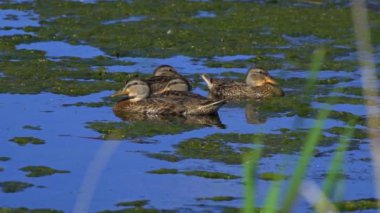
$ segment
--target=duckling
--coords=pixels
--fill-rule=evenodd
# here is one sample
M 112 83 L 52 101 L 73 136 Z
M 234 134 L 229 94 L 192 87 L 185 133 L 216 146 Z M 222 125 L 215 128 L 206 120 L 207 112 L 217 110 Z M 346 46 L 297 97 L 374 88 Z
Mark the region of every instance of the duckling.
M 174 79 L 182 79 L 187 84 L 188 90 L 189 91 L 192 89 L 189 81 L 178 73 L 175 68 L 169 65 L 160 65 L 154 70 L 153 75 L 155 75 L 145 80 L 148 84 L 151 89 L 153 95 L 154 94 L 161 90 L 166 86 L 168 82 Z
M 235 81 L 228 79 L 215 79 L 203 74 L 201 76 L 206 83 L 209 90 L 211 96 L 216 98 L 220 98 L 230 100 L 253 99 L 259 99 L 272 97 L 277 96 L 284 96 L 284 92 L 281 88 L 277 86 L 277 82 L 272 78 L 266 70 L 259 68 L 250 68 L 247 73 L 246 82 Z
M 190 101 L 188 97 L 179 97 L 174 98 L 167 96 L 151 95 L 151 90 L 147 82 L 140 80 L 136 79 L 128 82 L 124 88 L 113 95 L 116 96 L 125 95 L 129 97 L 116 103 L 113 108 L 114 111 L 123 111 L 127 113 L 157 114 L 170 115 L 180 115 L 184 116 L 191 115 L 202 115 L 213 114 L 217 113 L 217 111 L 225 102 L 224 100 L 220 100 L 198 99 L 193 99 Z

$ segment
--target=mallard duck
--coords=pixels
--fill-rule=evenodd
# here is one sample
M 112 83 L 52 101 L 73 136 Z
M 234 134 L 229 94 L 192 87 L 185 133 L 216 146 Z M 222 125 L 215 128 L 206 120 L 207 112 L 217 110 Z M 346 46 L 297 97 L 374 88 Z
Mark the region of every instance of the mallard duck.
M 123 89 L 114 94 L 113 96 L 125 95 L 129 97 L 120 101 L 119 101 L 114 105 L 113 109 L 117 111 L 123 111 L 127 113 L 157 114 L 176 115 L 200 115 L 213 114 L 226 102 L 223 100 L 216 100 L 218 101 L 207 99 L 197 99 L 193 98 L 176 96 L 175 98 L 167 96 L 155 95 L 151 95 L 150 88 L 146 82 L 141 80 L 136 79 L 128 82 Z
M 200 99 L 209 100 L 209 99 L 198 94 L 193 93 L 189 91 L 189 86 L 185 80 L 180 78 L 176 78 L 178 79 L 173 79 L 169 81 L 163 89 L 159 91 L 154 94 L 155 95 L 163 97 L 179 98 L 183 98 L 186 97 L 188 102 L 193 100 L 191 99 L 196 99 L 194 100 Z
M 272 78 L 266 70 L 259 68 L 252 68 L 248 70 L 246 82 L 242 82 L 229 79 L 215 79 L 203 74 L 201 76 L 206 83 L 209 90 L 211 96 L 215 98 L 231 100 L 252 99 L 259 99 L 271 97 L 276 96 L 284 96 L 284 92 L 281 88 L 277 86 L 277 82 Z
M 166 86 L 168 82 L 174 79 L 181 79 L 185 82 L 186 82 L 188 90 L 189 91 L 192 89 L 189 81 L 178 73 L 175 68 L 169 65 L 160 65 L 154 70 L 153 75 L 153 76 L 145 80 L 148 84 L 151 89 L 152 94 L 154 94 L 162 90 Z

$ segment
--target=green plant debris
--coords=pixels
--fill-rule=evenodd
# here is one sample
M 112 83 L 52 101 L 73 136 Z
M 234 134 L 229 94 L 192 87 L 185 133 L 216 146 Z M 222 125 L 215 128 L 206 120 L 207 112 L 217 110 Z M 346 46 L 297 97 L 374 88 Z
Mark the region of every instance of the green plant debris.
M 164 168 L 160 168 L 160 169 L 148 171 L 147 173 L 154 174 L 177 174 L 179 173 L 177 169 L 170 169 Z
M 161 160 L 164 160 L 170 162 L 178 162 L 182 160 L 181 158 L 175 155 L 170 154 L 166 153 L 147 153 L 146 155 L 149 157 Z
M 70 171 L 64 170 L 59 170 L 51 168 L 44 166 L 27 166 L 22 168 L 19 170 L 26 172 L 30 172 L 25 176 L 30 177 L 36 177 L 47 176 L 52 175 L 58 173 L 70 173 Z
M 346 104 L 359 105 L 363 105 L 365 103 L 365 99 L 361 98 L 348 97 L 344 96 L 339 96 L 333 97 L 329 96 L 331 97 L 320 97 L 316 98 L 316 101 L 320 102 L 329 103 L 327 102 L 331 99 L 334 99 L 336 104 Z
M 372 209 L 379 209 L 380 207 L 380 201 L 374 198 L 369 198 L 365 199 L 361 199 L 348 201 L 344 201 L 335 203 L 335 204 L 339 210 L 344 211 L 356 211 Z
M 198 170 L 184 171 L 179 171 L 176 169 L 160 168 L 162 169 L 160 169 L 149 171 L 146 173 L 157 174 L 183 174 L 189 176 L 194 176 L 206 178 L 211 179 L 234 179 L 241 178 L 238 176 L 225 173 L 218 172 L 202 171 Z
M 354 131 L 353 137 L 351 138 L 360 139 L 364 139 L 368 138 L 368 130 L 366 129 L 362 129 L 356 128 Z M 345 129 L 344 127 L 333 127 L 326 131 L 328 132 L 337 135 L 342 135 Z
M 118 210 L 109 210 L 99 211 L 99 213 L 163 213 L 161 212 L 170 213 L 175 213 L 179 211 L 175 210 L 159 209 L 149 209 L 141 207 L 135 207 L 133 208 L 129 208 Z
M 285 180 L 289 178 L 289 176 L 281 174 L 269 172 L 264 172 L 266 173 L 261 173 L 259 176 L 260 179 L 270 181 L 274 181 Z
M 330 113 L 329 118 L 335 119 L 343 121 L 347 123 L 352 120 L 355 120 L 356 122 L 356 124 L 364 126 L 366 125 L 366 119 L 364 116 L 356 115 L 352 113 L 348 112 L 338 111 L 332 110 Z
M 4 168 L 2 167 L 0 167 L 0 172 L 4 171 Z
M 24 129 L 37 130 L 42 130 L 40 126 L 26 125 L 23 126 Z
M 0 161 L 8 161 L 12 158 L 9 157 L 0 157 Z
M 237 179 L 241 177 L 239 176 L 233 175 L 225 173 L 218 172 L 214 172 L 204 171 L 194 170 L 196 171 L 186 171 L 180 172 L 183 174 L 189 176 L 196 176 L 211 179 Z
M 27 188 L 34 186 L 34 185 L 29 183 L 17 181 L 6 181 L 4 182 L 0 182 L 0 187 L 2 188 L 2 192 L 7 193 L 14 193 L 22 191 Z
M 31 144 L 38 145 L 45 144 L 45 141 L 41 139 L 33 137 L 15 137 L 9 140 L 11 141 L 18 144 L 18 145 L 23 146 L 27 144 Z
M 196 198 L 197 201 L 212 201 L 219 202 L 226 201 L 230 201 L 238 199 L 241 199 L 236 197 L 230 196 L 215 196 L 213 197 L 204 197 Z
M 138 207 L 140 208 L 148 204 L 149 202 L 149 200 L 134 200 L 136 201 L 121 202 L 117 203 L 116 206 L 121 207 L 129 206 Z
M 64 104 L 61 106 L 67 107 L 74 106 L 81 107 L 83 106 L 88 107 L 92 107 L 96 108 L 97 107 L 111 106 L 115 103 L 109 102 L 76 102 L 78 103 L 68 104 Z
M 51 209 L 29 209 L 24 207 L 20 208 L 8 208 L 0 207 L 0 212 L 3 213 L 64 213 L 63 211 Z

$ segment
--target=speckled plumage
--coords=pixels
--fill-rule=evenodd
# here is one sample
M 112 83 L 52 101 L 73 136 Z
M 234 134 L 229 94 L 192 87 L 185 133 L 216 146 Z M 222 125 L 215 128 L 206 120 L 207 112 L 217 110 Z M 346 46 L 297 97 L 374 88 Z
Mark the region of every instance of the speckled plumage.
M 210 77 L 206 75 L 202 75 L 202 77 L 205 81 L 208 87 L 210 96 L 213 98 L 231 100 L 257 99 L 260 99 L 278 96 L 284 96 L 284 93 L 281 88 L 276 85 L 274 80 L 270 77 L 267 71 L 261 69 L 253 68 L 248 71 L 246 82 L 237 81 L 229 79 L 215 79 Z
M 180 91 L 167 91 L 159 95 L 150 95 L 150 89 L 145 81 L 138 80 L 132 80 L 121 90 L 116 95 L 129 95 L 130 99 L 124 99 L 116 103 L 113 109 L 117 111 L 123 111 L 129 113 L 157 114 L 176 115 L 199 115 L 214 114 L 226 102 L 223 100 L 217 100 L 217 101 L 194 94 L 195 95 L 179 95 Z

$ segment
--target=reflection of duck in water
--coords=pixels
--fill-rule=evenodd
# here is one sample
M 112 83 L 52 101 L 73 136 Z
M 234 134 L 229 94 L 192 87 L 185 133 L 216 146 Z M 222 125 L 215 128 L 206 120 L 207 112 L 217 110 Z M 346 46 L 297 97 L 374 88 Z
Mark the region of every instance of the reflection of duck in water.
M 246 103 L 245 108 L 245 114 L 247 123 L 252 124 L 260 124 L 265 122 L 266 120 L 257 110 L 255 106 L 251 103 Z
M 167 115 L 153 114 L 131 113 L 126 113 L 123 111 L 118 110 L 114 110 L 114 114 L 118 117 L 125 121 L 132 122 L 145 121 L 149 122 L 153 122 L 157 121 L 161 123 L 184 125 L 196 125 L 193 129 L 199 128 L 196 126 L 213 126 L 224 129 L 225 125 L 221 121 L 219 116 L 217 113 L 210 115 L 199 115 L 177 116 Z
M 205 98 L 192 98 L 185 96 L 177 96 L 174 98 L 169 96 L 159 95 L 151 95 L 150 88 L 146 82 L 141 80 L 133 80 L 128 82 L 124 88 L 113 95 L 115 96 L 125 95 L 129 97 L 120 101 L 115 104 L 113 108 L 116 111 L 123 111 L 127 113 L 155 114 L 170 115 L 181 115 L 185 116 L 190 115 L 202 115 L 213 114 L 226 102 L 223 100 L 217 100 L 217 101 Z
M 187 91 L 189 91 L 192 89 L 189 81 L 178 73 L 175 68 L 169 65 L 160 65 L 154 70 L 153 75 L 155 75 L 145 80 L 148 84 L 151 90 L 151 93 L 154 94 L 159 91 L 163 89 L 168 83 L 170 81 L 174 79 L 179 79 L 186 83 L 187 85 Z
M 255 99 L 259 99 L 277 96 L 284 96 L 284 93 L 281 88 L 277 86 L 277 82 L 272 78 L 266 70 L 258 68 L 251 68 L 248 72 L 245 84 L 244 82 L 236 81 L 229 79 L 215 79 L 203 74 L 202 77 L 206 83 L 210 93 L 212 97 L 225 99 L 230 100 Z

